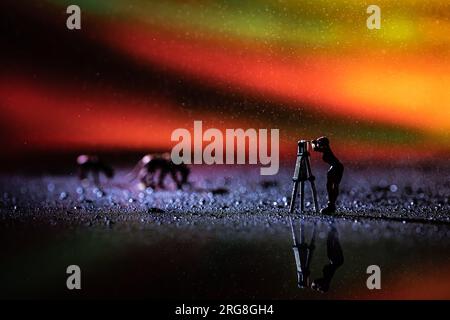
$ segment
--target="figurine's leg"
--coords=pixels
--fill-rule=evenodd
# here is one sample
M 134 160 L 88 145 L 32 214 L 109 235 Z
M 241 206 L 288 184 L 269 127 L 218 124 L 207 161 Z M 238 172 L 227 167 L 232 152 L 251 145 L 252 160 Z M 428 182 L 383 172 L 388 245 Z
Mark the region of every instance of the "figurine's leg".
M 327 255 L 329 260 L 332 265 L 336 266 L 336 268 L 340 266 L 344 263 L 344 258 L 342 248 L 340 244 L 339 237 L 339 235 L 337 229 L 333 226 L 329 232 L 328 231 L 327 244 Z
M 329 192 L 329 202 L 335 209 L 337 199 L 339 194 L 339 187 L 343 174 L 343 166 L 341 165 L 336 165 L 331 168 L 329 172 L 329 176 L 328 179 L 331 183 L 331 192 Z
M 329 206 L 335 207 L 336 202 L 339 191 L 339 186 L 336 182 L 332 182 L 331 185 L 329 193 Z
M 100 183 L 99 170 L 93 170 L 92 172 L 94 183 L 97 187 Z
M 154 172 L 152 172 L 148 171 L 145 176 L 145 180 L 144 185 L 145 183 L 146 187 L 150 187 L 154 189 L 155 188 L 155 184 L 154 179 L 155 181 Z
M 86 179 L 87 177 L 87 173 L 85 169 L 85 168 L 80 166 L 78 169 L 78 178 L 82 181 Z
M 327 184 L 328 202 L 329 207 L 331 205 L 329 204 L 334 205 L 334 184 L 331 178 L 329 176 L 327 179 Z
M 190 173 L 190 169 L 187 167 L 182 167 L 180 170 L 182 178 L 181 179 L 181 184 L 184 185 L 188 183 L 188 177 Z
M 158 187 L 162 189 L 164 189 L 164 181 L 166 176 L 168 172 L 165 170 L 161 169 L 159 172 L 158 183 Z
M 173 180 L 176 184 L 177 185 L 177 189 L 181 189 L 182 187 L 182 183 L 181 181 L 182 179 L 178 177 L 178 175 L 176 169 L 172 169 L 171 171 L 170 169 L 170 173 Z
M 323 208 L 321 211 L 322 214 L 327 214 L 334 213 L 336 209 L 335 204 L 337 196 L 336 193 L 335 173 L 333 169 L 333 167 L 331 167 L 327 174 L 327 183 L 326 187 L 327 187 L 328 198 L 328 202 L 327 207 Z
M 141 175 L 140 173 L 140 178 L 139 180 L 142 185 L 146 188 L 150 186 L 149 185 L 148 173 L 142 173 Z

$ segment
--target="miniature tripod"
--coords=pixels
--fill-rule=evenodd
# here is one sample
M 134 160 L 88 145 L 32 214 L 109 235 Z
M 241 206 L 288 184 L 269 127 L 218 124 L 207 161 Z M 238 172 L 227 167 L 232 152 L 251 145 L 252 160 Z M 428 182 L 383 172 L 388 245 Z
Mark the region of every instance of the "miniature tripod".
M 300 140 L 298 143 L 298 147 L 296 164 L 293 179 L 292 177 L 294 183 L 292 192 L 289 212 L 292 213 L 294 212 L 296 200 L 298 193 L 298 187 L 300 182 L 300 186 L 301 204 L 300 206 L 302 213 L 304 209 L 305 189 L 305 181 L 309 181 L 311 186 L 315 210 L 317 213 L 319 210 L 317 198 L 317 194 L 314 181 L 315 177 L 312 175 L 310 163 L 310 155 L 308 151 L 309 141 L 304 140 Z
M 315 247 L 316 227 L 315 223 L 313 229 L 310 244 L 306 243 L 305 238 L 305 227 L 303 221 L 301 221 L 300 228 L 300 244 L 295 231 L 293 219 L 289 217 L 290 221 L 291 229 L 293 241 L 293 248 L 294 256 L 296 264 L 298 285 L 299 288 L 306 288 L 310 286 L 310 266 L 313 254 Z

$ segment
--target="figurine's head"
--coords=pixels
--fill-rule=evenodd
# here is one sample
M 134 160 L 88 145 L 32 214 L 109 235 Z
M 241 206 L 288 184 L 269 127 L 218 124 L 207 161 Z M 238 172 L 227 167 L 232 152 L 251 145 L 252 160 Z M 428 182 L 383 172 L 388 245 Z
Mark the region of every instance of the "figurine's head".
M 171 159 L 171 154 L 168 152 L 166 152 L 162 154 L 161 157 L 165 160 L 170 161 Z
M 79 155 L 77 158 L 77 162 L 79 165 L 83 165 L 87 163 L 97 163 L 99 162 L 99 158 L 97 156 L 93 155 L 89 155 L 83 154 L 84 155 Z
M 329 140 L 327 137 L 323 136 L 316 139 L 311 142 L 312 143 L 312 147 L 314 151 L 322 152 L 330 148 L 329 144 Z
M 154 157 L 150 154 L 148 154 L 144 156 L 141 160 L 142 164 L 145 165 L 149 163 L 153 158 Z

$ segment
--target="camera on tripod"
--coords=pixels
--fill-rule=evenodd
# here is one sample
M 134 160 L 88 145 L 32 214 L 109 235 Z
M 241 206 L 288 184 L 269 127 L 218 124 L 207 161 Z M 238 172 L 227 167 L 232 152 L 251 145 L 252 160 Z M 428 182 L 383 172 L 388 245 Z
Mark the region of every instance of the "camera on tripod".
M 311 187 L 311 188 L 315 210 L 317 213 L 319 209 L 318 207 L 317 194 L 314 182 L 315 178 L 312 173 L 311 169 L 310 160 L 310 155 L 308 151 L 311 140 L 298 140 L 297 158 L 294 172 L 293 181 L 293 187 L 291 196 L 291 200 L 289 210 L 290 213 L 293 213 L 295 209 L 296 200 L 300 190 L 300 209 L 303 213 L 304 208 L 305 192 L 305 182 L 309 182 Z
M 308 181 L 310 184 L 316 212 L 318 212 L 318 207 L 317 194 L 314 181 L 315 179 L 311 171 L 309 147 L 311 146 L 314 151 L 322 153 L 322 160 L 331 166 L 330 167 L 327 172 L 327 184 L 328 202 L 327 206 L 321 210 L 321 213 L 326 214 L 330 214 L 336 212 L 336 200 L 339 193 L 339 184 L 343 175 L 344 167 L 331 150 L 329 140 L 325 135 L 314 140 L 298 140 L 297 157 L 293 179 L 293 187 L 291 196 L 290 213 L 295 212 L 295 204 L 300 188 L 300 209 L 303 213 L 305 196 L 304 194 L 305 184 Z
M 308 152 L 309 146 L 310 145 L 312 141 L 306 140 L 302 140 L 298 141 L 298 154 L 303 153 L 304 153 Z
M 320 137 L 322 138 L 311 140 L 302 140 L 298 141 L 298 153 L 301 153 L 308 152 L 308 149 L 312 148 L 312 150 L 317 151 L 321 151 L 327 147 L 329 146 L 329 142 L 328 138 L 324 137 Z

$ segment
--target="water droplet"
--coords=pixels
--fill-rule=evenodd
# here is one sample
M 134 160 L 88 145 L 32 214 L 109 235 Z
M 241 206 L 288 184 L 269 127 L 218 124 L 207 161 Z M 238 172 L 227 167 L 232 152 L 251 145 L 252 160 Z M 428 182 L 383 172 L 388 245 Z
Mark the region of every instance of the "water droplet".
M 394 193 L 397 192 L 398 188 L 397 185 L 393 184 L 392 185 L 391 184 L 389 188 L 390 190 L 390 191 Z
M 103 197 L 104 193 L 102 190 L 98 189 L 95 191 L 96 196 L 99 198 Z
M 49 192 L 53 192 L 55 189 L 55 185 L 53 183 L 49 183 L 47 186 L 47 188 Z

